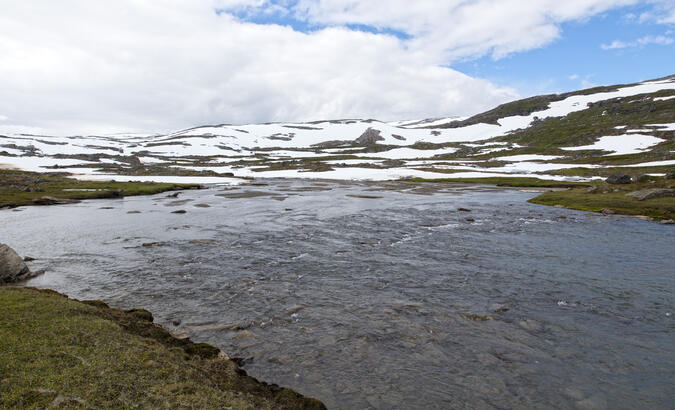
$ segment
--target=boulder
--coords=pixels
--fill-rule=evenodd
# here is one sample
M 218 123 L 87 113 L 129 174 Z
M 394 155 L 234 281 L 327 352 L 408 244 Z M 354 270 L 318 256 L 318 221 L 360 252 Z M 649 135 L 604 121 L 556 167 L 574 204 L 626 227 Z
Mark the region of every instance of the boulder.
M 605 181 L 606 183 L 611 184 L 630 184 L 632 181 L 632 177 L 627 174 L 617 173 L 609 176 Z
M 378 141 L 384 140 L 384 138 L 380 136 L 381 131 L 372 128 L 368 128 L 360 137 L 355 140 L 356 143 L 360 145 L 374 145 Z
M 5 244 L 0 244 L 0 283 L 11 283 L 23 280 L 32 277 L 32 273 L 26 265 L 23 260 L 12 248 Z
M 641 201 L 654 198 L 671 197 L 675 196 L 675 189 L 654 188 L 656 189 L 651 189 L 641 190 L 633 192 L 626 194 L 626 196 L 634 197 Z

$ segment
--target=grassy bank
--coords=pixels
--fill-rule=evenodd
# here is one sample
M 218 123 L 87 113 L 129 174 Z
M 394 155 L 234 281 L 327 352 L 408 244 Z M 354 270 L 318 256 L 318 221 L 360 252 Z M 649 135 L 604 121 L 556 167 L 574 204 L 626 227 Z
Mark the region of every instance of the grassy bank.
M 486 177 L 484 178 L 436 178 L 432 179 L 418 178 L 406 178 L 405 181 L 416 182 L 454 183 L 459 184 L 476 184 L 493 185 L 507 187 L 529 187 L 552 188 L 588 187 L 600 183 L 598 182 L 580 182 L 558 181 L 544 180 L 532 177 Z
M 572 209 L 596 212 L 608 212 L 627 215 L 642 215 L 658 219 L 675 219 L 675 197 L 654 198 L 641 201 L 625 194 L 637 191 L 658 188 L 675 189 L 675 181 L 659 178 L 652 182 L 617 185 L 602 184 L 590 192 L 586 189 L 573 189 L 555 192 L 546 192 L 530 200 L 531 203 L 554 206 L 561 206 Z
M 248 376 L 231 360 L 219 357 L 218 348 L 174 338 L 163 328 L 152 323 L 152 314 L 143 310 L 124 311 L 110 308 L 101 302 L 78 302 L 52 291 L 27 288 L 0 287 L 0 404 L 0 408 L 40 408 L 55 407 L 78 408 L 163 408 L 312 409 L 325 408 L 318 400 L 306 398 L 288 389 L 266 384 Z
M 490 178 L 450 178 L 434 179 L 412 178 L 405 181 L 426 183 L 479 184 L 519 188 L 571 188 L 566 190 L 557 190 L 553 192 L 546 192 L 530 200 L 531 203 L 553 206 L 560 206 L 572 209 L 596 212 L 608 212 L 627 215 L 643 215 L 658 219 L 675 219 L 675 197 L 655 198 L 641 201 L 625 194 L 637 191 L 658 188 L 675 189 L 675 180 L 658 177 L 652 177 L 650 181 L 620 185 L 610 185 L 602 181 L 580 182 L 550 181 L 533 178 L 488 177 Z
M 13 207 L 34 204 L 34 200 L 44 197 L 78 200 L 87 199 L 116 198 L 124 196 L 151 195 L 167 191 L 199 188 L 198 184 L 183 184 L 140 182 L 116 182 L 94 181 L 81 181 L 69 178 L 64 173 L 38 173 L 15 170 L 0 170 L 0 207 Z

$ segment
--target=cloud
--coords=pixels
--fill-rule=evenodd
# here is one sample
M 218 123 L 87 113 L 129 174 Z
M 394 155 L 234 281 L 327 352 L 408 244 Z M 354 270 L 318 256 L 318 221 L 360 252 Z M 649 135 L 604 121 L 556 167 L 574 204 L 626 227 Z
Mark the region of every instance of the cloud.
M 368 0 L 100 0 L 95 2 L 38 0 L 22 1 L 0 0 L 0 91 L 0 111 L 9 118 L 2 123 L 44 132 L 83 133 L 130 131 L 162 131 L 208 123 L 235 123 L 307 120 L 352 117 L 367 117 L 385 120 L 473 114 L 519 96 L 511 89 L 465 75 L 448 67 L 454 61 L 488 55 L 496 58 L 547 45 L 560 36 L 560 25 L 568 21 L 581 20 L 610 9 L 636 2 L 632 0 L 542 0 L 524 3 L 516 0 L 417 0 Z M 282 25 L 253 23 L 258 16 L 284 16 Z M 291 22 L 301 22 L 302 32 L 288 26 Z
M 675 42 L 674 38 L 662 35 L 656 36 L 652 36 L 648 35 L 637 39 L 631 42 L 627 42 L 616 40 L 609 44 L 602 44 L 601 47 L 604 50 L 612 50 L 629 48 L 636 47 L 641 47 L 649 45 L 669 45 Z
M 647 1 L 653 5 L 652 8 L 640 14 L 638 20 L 643 23 L 648 22 L 655 22 L 661 24 L 675 24 L 675 3 L 671 0 L 650 0 L 652 1 Z

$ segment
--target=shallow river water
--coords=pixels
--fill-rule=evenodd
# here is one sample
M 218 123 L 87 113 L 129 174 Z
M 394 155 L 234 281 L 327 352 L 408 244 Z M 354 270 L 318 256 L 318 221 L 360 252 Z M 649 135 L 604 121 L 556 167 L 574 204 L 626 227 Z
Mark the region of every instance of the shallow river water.
M 157 196 L 83 202 L 79 204 L 0 211 L 0 241 L 38 259 L 31 266 L 49 271 L 26 284 L 52 288 L 79 299 L 103 299 L 115 307 L 144 307 L 154 312 L 156 321 L 191 338 L 217 345 L 229 355 L 246 359 L 244 368 L 255 377 L 292 388 L 323 401 L 330 408 L 673 408 L 675 373 L 674 309 L 675 228 L 625 217 L 610 217 L 526 203 L 533 193 L 487 187 L 419 186 L 402 183 L 342 183 L 322 181 L 270 180 L 245 185 L 184 192 L 177 198 Z

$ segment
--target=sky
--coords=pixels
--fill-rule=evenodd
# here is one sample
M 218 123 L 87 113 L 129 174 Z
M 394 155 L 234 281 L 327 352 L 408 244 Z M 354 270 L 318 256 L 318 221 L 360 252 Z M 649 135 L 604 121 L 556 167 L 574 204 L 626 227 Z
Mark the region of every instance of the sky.
M 162 133 L 198 125 L 227 123 L 292 122 L 345 118 L 373 118 L 386 121 L 471 115 L 521 97 L 620 83 L 630 83 L 675 74 L 675 0 L 415 0 L 96 0 L 0 0 L 0 131 L 61 135 L 127 133 Z

